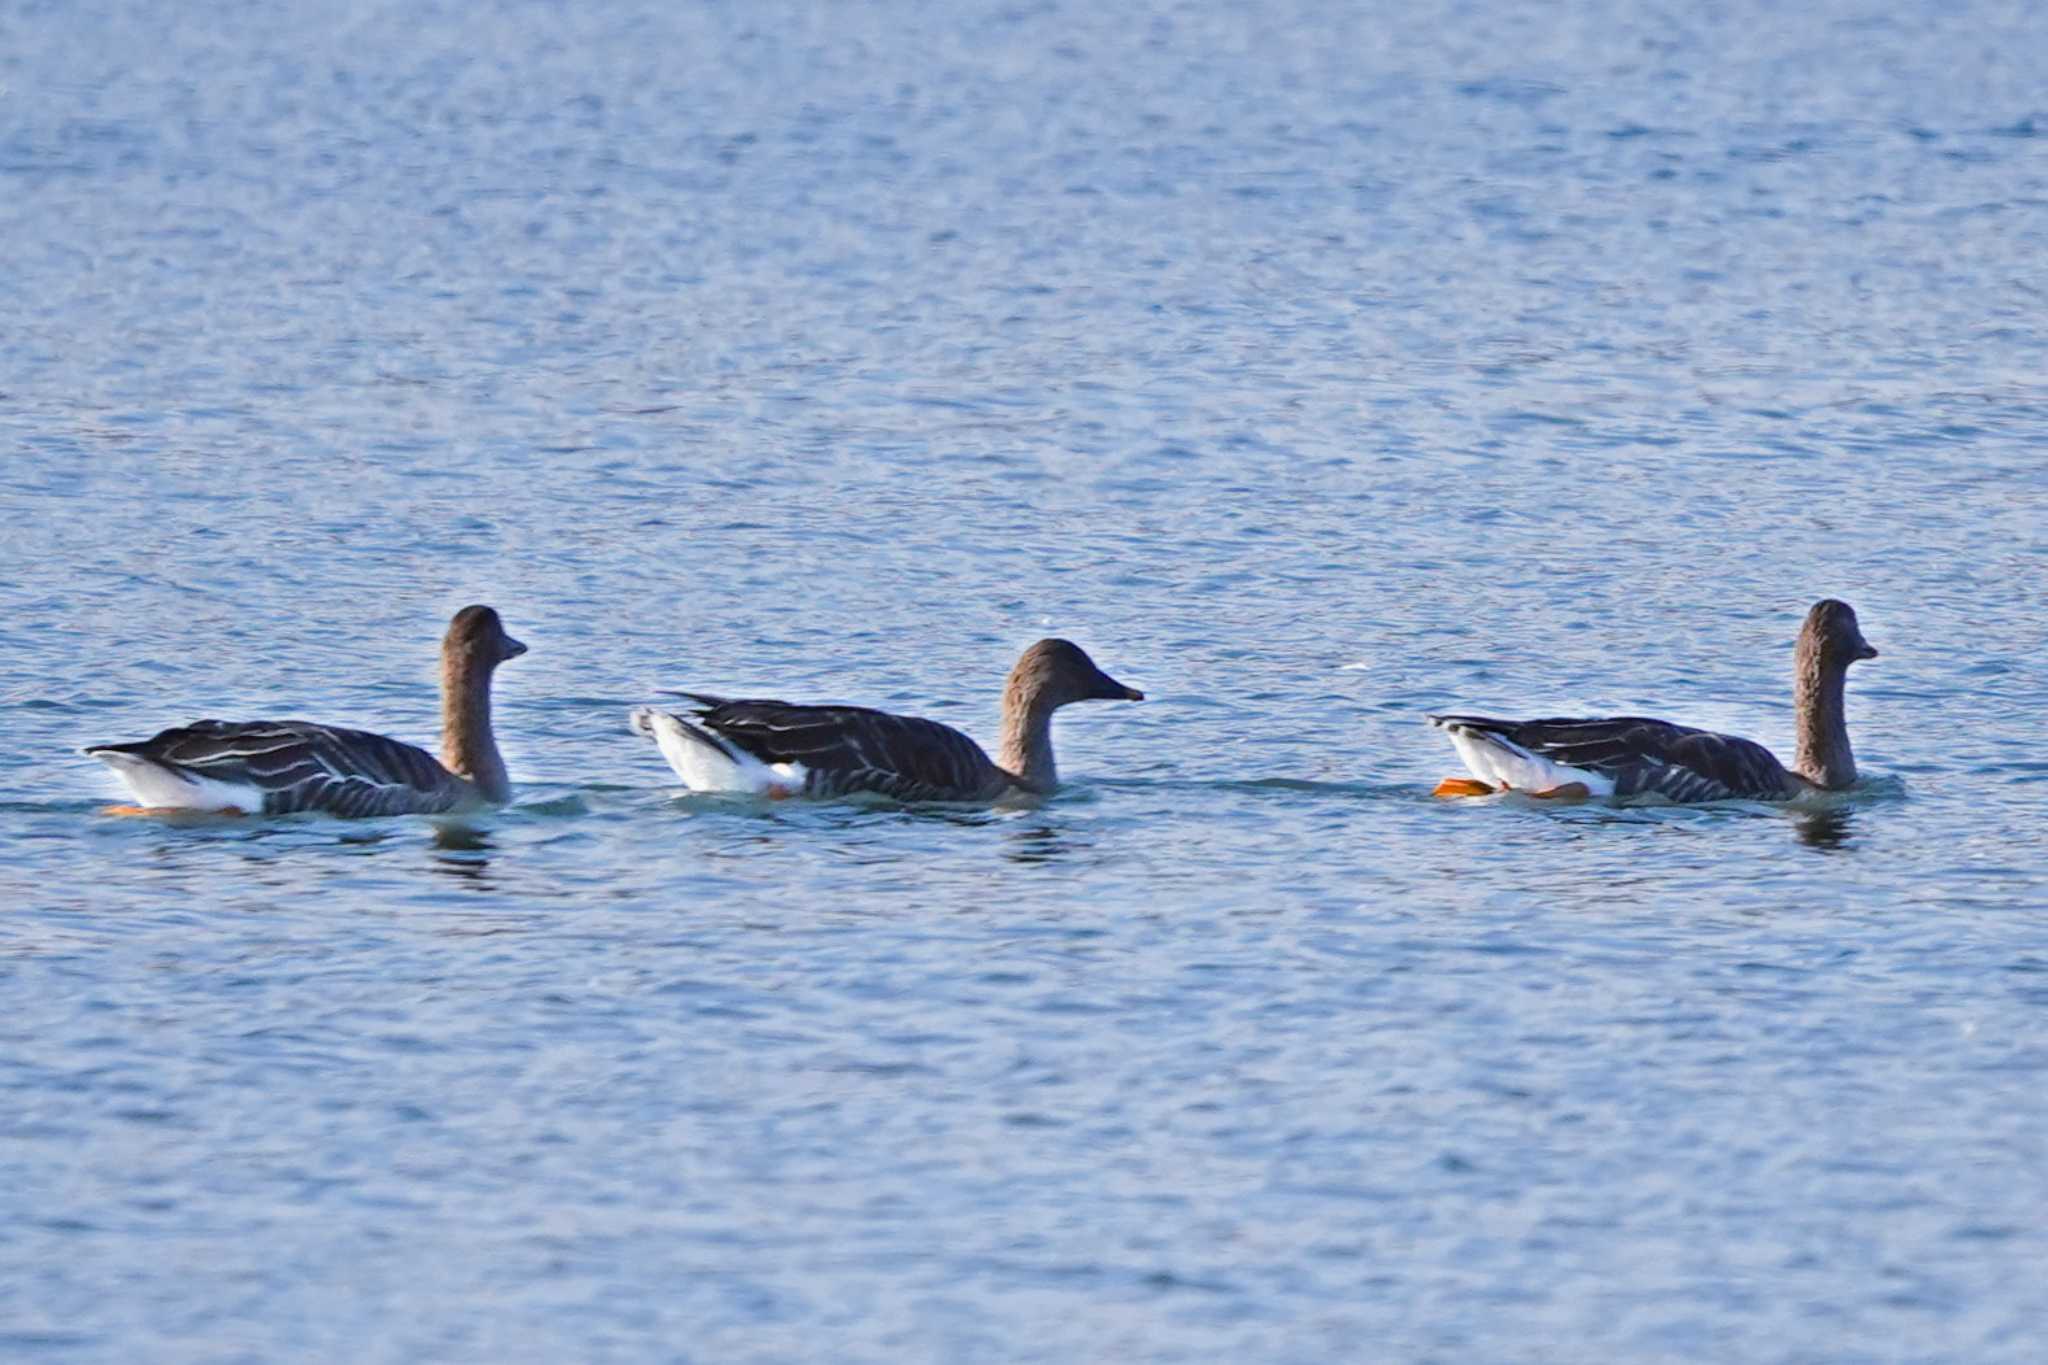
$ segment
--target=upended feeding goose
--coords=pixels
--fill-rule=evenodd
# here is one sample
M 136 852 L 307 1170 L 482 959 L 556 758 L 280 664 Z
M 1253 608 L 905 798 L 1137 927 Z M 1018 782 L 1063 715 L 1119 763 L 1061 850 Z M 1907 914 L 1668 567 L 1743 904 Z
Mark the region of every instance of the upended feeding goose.
M 1047 795 L 1058 786 L 1050 732 L 1053 713 L 1061 706 L 1085 700 L 1143 700 L 1143 693 L 1110 679 L 1079 647 L 1063 639 L 1045 639 L 1027 649 L 1009 675 L 1004 693 L 1002 734 L 995 760 L 966 734 L 935 721 L 853 706 L 792 704 L 774 700 L 734 700 L 682 692 L 695 705 L 690 719 L 648 706 L 630 713 L 633 730 L 652 738 L 684 784 L 695 791 L 827 798 L 869 792 L 902 801 L 988 802 L 1012 794 Z
M 442 645 L 442 760 L 412 745 L 373 733 L 294 720 L 239 722 L 208 720 L 164 731 L 147 741 L 90 746 L 85 751 L 111 766 L 145 808 L 273 815 L 313 810 L 348 817 L 441 812 L 510 800 L 511 788 L 491 727 L 490 686 L 496 666 L 526 652 L 526 646 L 507 635 L 494 609 L 472 604 L 454 615 Z
M 1512 789 L 1539 796 L 1623 798 L 1652 795 L 1679 803 L 1737 799 L 1784 800 L 1814 791 L 1838 791 L 1854 784 L 1857 775 L 1844 715 L 1845 676 L 1851 663 L 1877 657 L 1877 651 L 1864 640 L 1852 607 L 1830 598 L 1816 603 L 1807 615 L 1795 653 L 1796 752 L 1789 771 L 1764 747 L 1745 739 L 1645 718 L 1500 720 L 1467 715 L 1432 715 L 1429 720 L 1447 733 L 1474 779 L 1449 778 L 1437 787 L 1437 795 L 1487 795 Z

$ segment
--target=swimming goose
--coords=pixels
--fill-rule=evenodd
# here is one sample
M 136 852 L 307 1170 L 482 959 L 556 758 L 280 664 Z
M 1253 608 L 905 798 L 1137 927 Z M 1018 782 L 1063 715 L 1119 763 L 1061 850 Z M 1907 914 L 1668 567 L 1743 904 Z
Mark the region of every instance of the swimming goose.
M 1851 663 L 1877 657 L 1877 650 L 1864 641 L 1853 608 L 1831 598 L 1814 604 L 1807 616 L 1795 652 L 1796 752 L 1790 771 L 1762 746 L 1745 739 L 1639 717 L 1505 721 L 1466 715 L 1431 715 L 1430 723 L 1445 730 L 1474 779 L 1448 778 L 1436 789 L 1438 795 L 1485 795 L 1512 789 L 1540 796 L 1625 798 L 1652 794 L 1678 803 L 1738 799 L 1783 800 L 1813 791 L 1837 791 L 1854 784 L 1857 774 L 1844 717 L 1845 676 Z
M 454 615 L 442 645 L 442 760 L 414 746 L 373 733 L 294 720 L 235 722 L 208 720 L 166 730 L 146 741 L 92 746 L 84 750 L 112 767 L 143 806 L 114 810 L 174 809 L 272 815 L 314 810 L 349 817 L 438 812 L 510 800 L 511 786 L 491 728 L 490 685 L 497 666 L 526 652 L 526 646 L 508 636 L 493 608 L 473 604 Z
M 986 802 L 1014 793 L 1049 795 L 1058 785 L 1050 732 L 1053 713 L 1065 704 L 1092 699 L 1143 700 L 1143 693 L 1110 679 L 1078 646 L 1061 639 L 1045 639 L 1027 649 L 1009 675 L 1004 693 L 1002 735 L 995 761 L 969 736 L 939 722 L 853 706 L 796 705 L 774 700 L 733 700 L 693 693 L 679 693 L 696 705 L 690 719 L 648 706 L 630 713 L 632 729 L 652 739 L 690 790 L 742 793 L 778 798 L 800 796 L 828 798 L 866 791 L 904 801 Z

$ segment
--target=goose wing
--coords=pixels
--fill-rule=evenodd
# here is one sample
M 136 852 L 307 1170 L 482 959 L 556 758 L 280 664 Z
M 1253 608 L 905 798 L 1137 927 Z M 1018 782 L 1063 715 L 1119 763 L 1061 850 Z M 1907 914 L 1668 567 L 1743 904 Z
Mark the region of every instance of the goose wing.
M 1746 739 L 1644 717 L 1552 718 L 1518 721 L 1456 715 L 1431 717 L 1435 724 L 1481 741 L 1499 741 L 1556 767 L 1594 773 L 1612 781 L 1614 797 L 1656 794 L 1678 803 L 1732 799 L 1782 799 L 1795 787 L 1780 762 L 1765 747 Z
M 931 720 L 853 706 L 799 705 L 776 700 L 733 700 L 684 692 L 696 706 L 697 722 L 716 736 L 764 763 L 802 765 L 806 794 L 827 797 L 867 791 L 904 801 L 980 800 L 999 793 L 1007 781 L 975 740 L 953 728 Z
M 260 794 L 261 813 L 269 815 L 316 810 L 345 817 L 446 811 L 474 797 L 469 783 L 446 770 L 432 755 L 414 746 L 374 733 L 293 720 L 245 722 L 204 721 L 164 731 L 146 741 L 98 746 L 88 752 L 124 755 L 181 776 Z

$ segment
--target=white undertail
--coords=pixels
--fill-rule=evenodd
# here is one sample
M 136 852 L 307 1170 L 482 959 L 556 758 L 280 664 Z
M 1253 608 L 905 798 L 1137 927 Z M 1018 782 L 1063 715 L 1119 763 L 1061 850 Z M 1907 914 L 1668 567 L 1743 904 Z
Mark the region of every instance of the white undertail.
M 630 712 L 629 721 L 634 731 L 652 739 L 684 785 L 692 791 L 729 793 L 776 797 L 801 794 L 807 769 L 800 763 L 765 763 L 672 714 L 645 705 Z
M 1614 778 L 1595 771 L 1560 764 L 1533 753 L 1495 733 L 1450 720 L 1441 723 L 1461 759 L 1474 777 L 1495 786 L 1530 792 L 1545 792 L 1573 783 L 1583 784 L 1590 796 L 1611 796 L 1615 786 Z
M 236 810 L 258 815 L 264 810 L 264 792 L 253 784 L 232 784 L 183 772 L 129 752 L 107 749 L 89 750 L 116 773 L 141 806 L 156 809 L 178 809 L 204 811 Z

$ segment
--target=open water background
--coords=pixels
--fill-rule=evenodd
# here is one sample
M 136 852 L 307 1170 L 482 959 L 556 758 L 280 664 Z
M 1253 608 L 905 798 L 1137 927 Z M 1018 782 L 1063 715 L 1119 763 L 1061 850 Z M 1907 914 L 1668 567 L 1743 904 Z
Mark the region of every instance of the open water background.
M 1225 4 L 342 4 L 0 4 L 0 1355 L 47 1360 L 2040 1360 L 2048 1313 L 2048 873 L 2043 872 L 2048 528 L 2048 21 L 2034 5 Z M 623 716 L 661 685 L 885 704 L 993 736 L 999 680 L 1024 643 L 1065 633 L 1151 700 L 1064 714 L 1061 797 L 1036 811 L 946 812 L 691 801 Z M 76 747 L 206 716 L 299 715 L 433 740 L 435 644 L 449 612 L 490 601 L 534 651 L 500 674 L 498 720 L 520 799 L 474 824 L 119 820 L 95 813 L 117 789 Z M 1851 722 L 1868 787 L 1832 809 L 1613 810 L 1427 797 L 1455 762 L 1423 711 L 1649 711 L 1790 747 L 1790 644 L 1820 595 L 1850 599 L 1883 657 L 1852 675 Z

